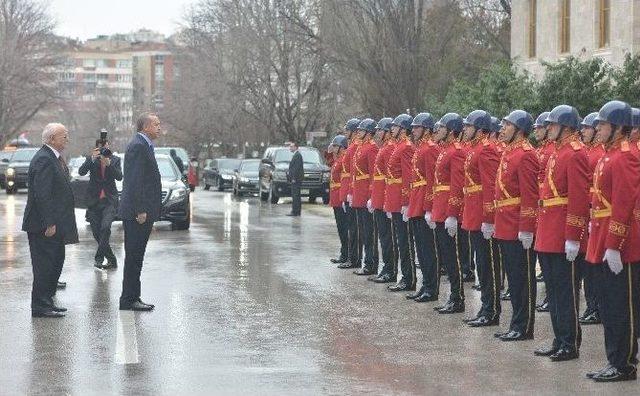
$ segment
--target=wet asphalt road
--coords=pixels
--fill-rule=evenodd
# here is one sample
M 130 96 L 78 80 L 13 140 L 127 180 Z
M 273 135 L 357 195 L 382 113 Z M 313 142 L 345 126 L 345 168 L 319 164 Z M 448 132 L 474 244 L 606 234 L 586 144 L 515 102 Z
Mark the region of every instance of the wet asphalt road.
M 157 306 L 152 313 L 118 312 L 122 268 L 109 272 L 93 269 L 92 260 L 95 246 L 82 210 L 76 211 L 81 243 L 68 247 L 62 279 L 70 285 L 58 294 L 58 303 L 70 309 L 64 320 L 31 319 L 29 305 L 31 271 L 26 234 L 19 231 L 27 194 L 8 196 L 0 192 L 0 394 L 241 394 L 406 394 L 473 393 L 554 394 L 586 393 L 637 394 L 639 383 L 597 384 L 583 378 L 586 371 L 603 366 L 604 358 L 602 330 L 599 326 L 584 327 L 581 359 L 557 364 L 532 355 L 533 350 L 550 339 L 550 322 L 547 314 L 537 314 L 535 341 L 504 343 L 491 337 L 496 328 L 471 329 L 461 324 L 461 319 L 478 311 L 479 293 L 467 288 L 467 313 L 445 317 L 432 312 L 432 305 L 407 302 L 402 294 L 395 294 L 328 263 L 336 251 L 337 241 L 331 210 L 321 205 L 303 205 L 303 218 L 288 218 L 289 204 L 268 205 L 255 198 L 235 199 L 228 193 L 198 190 L 193 196 L 194 215 L 190 231 L 170 231 L 167 224 L 158 223 L 151 237 L 142 274 L 142 299 Z M 114 223 L 112 241 L 119 262 L 123 261 L 123 233 L 120 223 Z M 503 325 L 510 319 L 509 303 L 503 307 Z M 448 283 L 442 282 L 441 300 L 446 299 Z

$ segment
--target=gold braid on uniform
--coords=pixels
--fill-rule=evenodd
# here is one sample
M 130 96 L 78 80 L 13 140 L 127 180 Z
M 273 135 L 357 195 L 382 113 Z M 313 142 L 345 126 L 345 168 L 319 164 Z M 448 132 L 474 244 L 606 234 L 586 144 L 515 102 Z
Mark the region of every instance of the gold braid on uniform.
M 531 207 L 522 207 L 520 213 L 521 216 L 525 217 L 529 217 L 533 218 L 537 217 L 537 210 Z
M 568 214 L 567 216 L 566 223 L 567 225 L 576 227 L 581 228 L 582 228 L 586 227 L 587 223 L 587 219 L 584 217 L 577 216 L 572 214 Z
M 628 232 L 628 227 L 627 225 L 611 220 L 609 226 L 609 232 L 616 236 L 622 237 L 626 237 Z

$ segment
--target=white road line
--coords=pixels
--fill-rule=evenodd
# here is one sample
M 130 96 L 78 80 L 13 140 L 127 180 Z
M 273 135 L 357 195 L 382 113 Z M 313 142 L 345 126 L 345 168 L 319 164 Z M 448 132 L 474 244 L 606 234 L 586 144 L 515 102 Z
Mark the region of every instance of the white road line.
M 115 364 L 135 364 L 139 363 L 139 359 L 137 337 L 134 311 L 119 311 L 118 315 L 115 360 Z

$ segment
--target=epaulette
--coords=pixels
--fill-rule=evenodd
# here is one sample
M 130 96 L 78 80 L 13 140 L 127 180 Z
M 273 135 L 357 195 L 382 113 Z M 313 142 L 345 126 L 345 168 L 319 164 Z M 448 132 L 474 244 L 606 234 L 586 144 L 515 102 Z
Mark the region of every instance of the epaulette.
M 621 151 L 624 152 L 628 152 L 630 150 L 629 143 L 629 142 L 625 140 L 621 142 Z
M 462 148 L 461 144 L 458 142 L 454 142 L 453 144 L 454 148 L 456 148 L 458 150 Z
M 574 151 L 578 151 L 582 149 L 583 148 L 583 144 L 581 142 L 577 141 L 573 140 L 575 141 L 571 141 L 570 144 Z
M 533 148 L 529 142 L 526 142 L 522 144 L 522 149 L 525 151 L 529 151 L 533 149 Z

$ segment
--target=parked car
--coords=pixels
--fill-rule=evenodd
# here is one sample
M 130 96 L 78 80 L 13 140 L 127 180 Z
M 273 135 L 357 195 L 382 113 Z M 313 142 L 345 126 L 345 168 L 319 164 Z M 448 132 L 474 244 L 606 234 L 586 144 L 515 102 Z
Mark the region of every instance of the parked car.
M 238 169 L 242 161 L 241 159 L 220 158 L 212 160 L 203 171 L 204 189 L 208 191 L 212 185 L 215 188 L 219 191 L 224 191 L 225 188 L 233 186 L 233 182 L 235 175 L 235 170 Z
M 240 197 L 246 193 L 259 193 L 259 181 L 258 174 L 261 161 L 258 159 L 246 159 L 241 162 L 240 167 L 236 170 L 233 182 L 233 194 Z
M 4 189 L 6 188 L 5 179 L 5 172 L 7 168 L 15 150 L 2 150 L 4 151 L 0 151 L 0 188 Z
M 5 171 L 5 190 L 7 194 L 12 194 L 17 192 L 19 188 L 28 188 L 28 171 L 31 160 L 40 148 L 25 148 L 21 149 L 17 149 L 14 153 Z
M 284 146 L 271 146 L 266 149 L 259 169 L 259 193 L 262 201 L 269 201 L 274 204 L 278 203 L 279 199 L 291 195 L 288 179 L 288 167 L 293 155 L 289 148 Z M 309 197 L 309 202 L 314 202 L 320 196 L 325 204 L 329 202 L 330 169 L 317 149 L 312 147 L 299 147 L 304 163 L 304 177 L 301 188 L 301 195 Z
M 79 157 L 75 157 L 69 160 L 68 165 L 70 175 L 72 191 L 73 191 L 76 207 L 81 208 L 85 208 L 85 196 L 89 181 L 89 173 L 83 176 L 79 175 L 79 169 L 84 162 L 86 157 L 80 156 Z
M 196 175 L 196 170 L 194 166 L 190 161 L 189 156 L 187 152 L 184 148 L 180 147 L 158 147 L 153 150 L 157 154 L 162 154 L 166 155 L 170 157 L 170 153 L 171 149 L 175 149 L 177 156 L 181 159 L 184 168 L 183 175 L 188 177 L 188 183 L 191 191 L 194 191 L 197 184 L 197 178 L 189 177 L 191 175 Z

